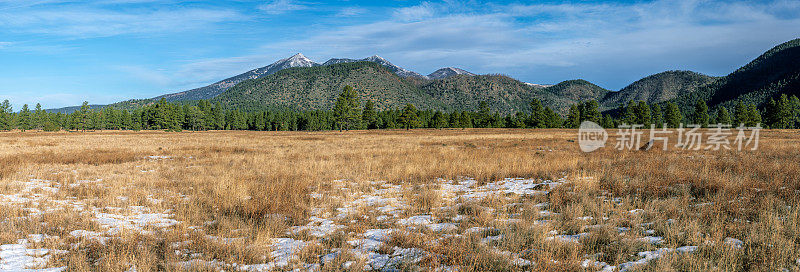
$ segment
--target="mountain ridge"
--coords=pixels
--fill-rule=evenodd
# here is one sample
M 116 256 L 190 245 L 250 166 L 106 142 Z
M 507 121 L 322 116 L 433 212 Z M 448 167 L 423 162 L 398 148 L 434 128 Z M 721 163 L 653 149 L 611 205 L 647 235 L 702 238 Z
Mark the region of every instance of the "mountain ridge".
M 794 39 L 775 46 L 741 67 L 727 75 L 716 80 L 700 88 L 696 92 L 682 94 L 670 101 L 675 103 L 683 109 L 688 110 L 692 108 L 697 100 L 705 100 L 710 108 L 716 108 L 723 106 L 731 108 L 737 100 L 763 107 L 769 100 L 775 98 L 781 94 L 794 95 L 800 95 L 800 39 Z
M 499 75 L 476 75 L 459 68 L 449 67 L 442 68 L 426 76 L 404 69 L 376 55 L 359 60 L 333 58 L 320 65 L 299 54 L 204 87 L 215 98 L 237 85 L 288 70 L 283 79 L 309 83 L 304 86 L 272 81 L 262 86 L 283 86 L 280 94 L 268 89 L 269 94 L 286 98 L 290 92 L 309 92 L 313 99 L 324 99 L 313 103 L 306 103 L 301 96 L 280 103 L 284 106 L 296 105 L 302 109 L 306 104 L 317 108 L 330 102 L 330 93 L 337 92 L 342 82 L 350 83 L 358 90 L 362 88 L 374 95 L 385 92 L 378 97 L 384 107 L 397 107 L 404 103 L 418 103 L 424 107 L 455 110 L 474 109 L 477 101 L 487 100 L 497 112 L 512 112 L 529 110 L 527 103 L 534 98 L 539 98 L 545 106 L 550 106 L 563 115 L 569 104 L 594 99 L 600 103 L 600 109 L 611 113 L 621 105 L 630 101 L 645 101 L 650 104 L 672 102 L 676 103 L 685 111 L 690 110 L 698 98 L 707 101 L 710 107 L 728 106 L 738 99 L 761 106 L 781 93 L 800 94 L 800 39 L 794 39 L 771 48 L 755 59 L 723 77 L 714 77 L 690 71 L 673 70 L 653 74 L 636 81 L 617 91 L 611 91 L 585 80 L 566 80 L 553 85 L 532 84 Z M 133 108 L 152 103 L 161 98 L 176 101 L 189 101 L 193 97 L 182 92 L 149 99 L 122 101 L 109 106 L 125 108 Z M 279 103 L 263 100 L 248 102 L 251 107 L 274 106 Z M 324 71 L 321 67 L 351 64 L 349 70 L 336 67 Z M 369 81 L 367 76 L 375 76 L 387 82 Z M 318 74 L 326 74 L 332 78 L 326 81 L 320 78 Z M 49 111 L 67 111 L 78 107 L 68 107 Z M 233 99 L 240 102 L 249 98 L 241 97 Z M 342 71 L 343 75 L 332 74 L 331 71 Z M 365 68 L 365 63 L 376 64 Z M 353 81 L 357 77 L 366 81 Z M 195 92 L 201 96 L 210 94 Z M 265 91 L 250 88 L 254 91 Z

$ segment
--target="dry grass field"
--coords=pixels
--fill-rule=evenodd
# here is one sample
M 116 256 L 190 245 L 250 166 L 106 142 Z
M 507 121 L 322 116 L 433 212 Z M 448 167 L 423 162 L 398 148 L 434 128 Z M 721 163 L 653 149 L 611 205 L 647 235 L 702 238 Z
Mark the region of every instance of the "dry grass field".
M 271 270 L 501 271 L 800 271 L 800 131 L 762 131 L 759 151 L 619 151 L 608 148 L 585 154 L 579 150 L 574 130 L 467 130 L 440 130 L 320 132 L 57 132 L 0 132 L 0 271 L 267 271 Z

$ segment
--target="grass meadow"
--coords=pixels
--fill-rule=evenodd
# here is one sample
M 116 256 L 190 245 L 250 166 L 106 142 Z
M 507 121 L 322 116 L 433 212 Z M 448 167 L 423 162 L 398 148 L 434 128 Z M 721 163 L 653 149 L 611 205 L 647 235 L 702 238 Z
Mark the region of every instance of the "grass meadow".
M 74 132 L 0 132 L 0 270 L 15 271 L 362 271 L 800 271 L 800 130 L 764 130 L 757 151 L 698 151 L 680 150 L 618 151 L 608 147 L 588 154 L 579 151 L 575 130 L 455 129 L 322 132 L 130 132 L 126 131 Z

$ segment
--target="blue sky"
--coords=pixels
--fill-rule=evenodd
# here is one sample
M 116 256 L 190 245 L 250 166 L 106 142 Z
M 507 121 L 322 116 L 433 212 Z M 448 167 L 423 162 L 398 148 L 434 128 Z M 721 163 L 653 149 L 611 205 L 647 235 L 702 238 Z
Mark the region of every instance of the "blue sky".
M 248 0 L 226 1 L 114 0 L 99 1 L 19 0 L 0 0 L 0 99 L 10 99 L 16 110 L 24 103 L 33 104 L 40 101 L 45 108 L 75 105 L 85 100 L 99 105 L 134 98 L 145 98 L 202 86 L 301 52 L 318 63 L 334 57 L 361 58 L 377 54 L 402 67 L 426 74 L 442 67 L 455 66 L 477 73 L 501 73 L 531 83 L 555 83 L 568 79 L 583 78 L 606 88 L 617 90 L 646 75 L 673 69 L 691 70 L 713 75 L 725 75 L 777 44 L 800 36 L 800 1 L 781 0 L 752 2 L 708 1 L 573 1 L 382 1 Z

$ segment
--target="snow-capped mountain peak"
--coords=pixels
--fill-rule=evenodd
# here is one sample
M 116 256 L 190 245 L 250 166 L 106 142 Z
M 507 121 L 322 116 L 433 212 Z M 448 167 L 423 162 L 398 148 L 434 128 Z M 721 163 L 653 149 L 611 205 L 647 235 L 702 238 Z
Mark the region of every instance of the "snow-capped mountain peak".
M 327 61 L 322 65 L 331 65 L 341 63 L 347 63 L 351 62 L 364 61 L 373 62 L 385 67 L 392 72 L 402 77 L 410 77 L 427 78 L 427 77 L 412 71 L 403 68 L 393 64 L 387 60 L 377 55 L 372 56 L 357 60 L 356 59 L 340 58 L 334 58 Z
M 472 73 L 459 68 L 453 67 L 445 67 L 447 68 L 442 68 L 428 75 L 429 79 L 441 79 L 456 75 L 465 75 L 472 76 L 476 75 Z
M 319 64 L 311 60 L 306 57 L 301 53 L 297 53 L 297 54 L 285 59 L 280 60 L 270 66 L 274 65 L 283 67 L 283 69 L 287 68 L 296 67 L 308 67 L 319 66 Z
M 524 82 L 524 84 L 528 85 L 529 86 L 540 88 L 544 88 L 554 86 L 551 84 L 540 84 Z

